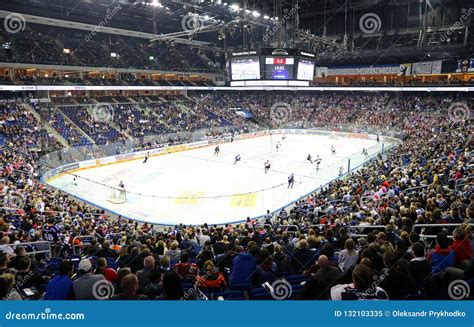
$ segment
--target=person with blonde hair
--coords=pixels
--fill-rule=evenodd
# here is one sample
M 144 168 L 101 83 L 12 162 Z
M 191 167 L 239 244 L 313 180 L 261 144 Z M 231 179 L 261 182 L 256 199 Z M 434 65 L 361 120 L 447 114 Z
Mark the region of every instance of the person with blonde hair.
M 175 240 L 171 243 L 170 248 L 170 249 L 164 252 L 164 255 L 169 257 L 170 261 L 173 262 L 178 262 L 181 256 L 181 251 L 179 248 L 179 242 Z
M 350 238 L 345 241 L 345 249 L 340 252 L 339 257 L 338 263 L 341 270 L 345 271 L 350 268 L 354 266 L 356 264 L 359 257 L 359 253 L 355 248 L 355 244 L 353 239 L 351 238 Z

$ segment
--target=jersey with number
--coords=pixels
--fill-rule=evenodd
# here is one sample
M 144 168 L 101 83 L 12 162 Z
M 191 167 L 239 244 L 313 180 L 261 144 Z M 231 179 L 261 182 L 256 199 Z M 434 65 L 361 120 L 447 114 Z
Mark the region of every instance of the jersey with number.
M 44 239 L 52 243 L 56 243 L 59 239 L 60 229 L 58 226 L 53 226 L 49 227 L 46 227 L 43 232 L 43 235 Z

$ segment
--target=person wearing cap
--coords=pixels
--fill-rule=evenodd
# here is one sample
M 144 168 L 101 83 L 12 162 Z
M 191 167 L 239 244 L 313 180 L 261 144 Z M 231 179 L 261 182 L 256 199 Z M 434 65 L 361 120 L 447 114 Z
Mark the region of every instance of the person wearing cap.
M 88 259 L 84 259 L 80 261 L 78 267 L 78 271 L 83 274 L 79 279 L 75 280 L 73 286 L 75 297 L 78 300 L 96 300 L 95 292 L 93 291 L 94 287 L 98 282 L 102 280 L 105 282 L 105 277 L 101 274 L 91 274 L 92 266 L 92 262 Z

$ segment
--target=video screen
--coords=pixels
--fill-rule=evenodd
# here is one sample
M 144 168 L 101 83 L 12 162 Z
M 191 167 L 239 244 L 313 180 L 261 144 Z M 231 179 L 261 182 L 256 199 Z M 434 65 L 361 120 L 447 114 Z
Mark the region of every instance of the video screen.
M 266 57 L 265 64 L 265 75 L 266 79 L 279 80 L 288 80 L 293 79 L 294 63 L 294 57 Z
M 297 80 L 306 80 L 310 81 L 313 80 L 314 76 L 315 63 L 313 60 L 303 59 L 299 59 L 298 64 Z
M 252 57 L 237 57 L 231 58 L 231 74 L 232 80 L 256 80 L 260 79 L 260 62 L 258 56 L 254 56 Z

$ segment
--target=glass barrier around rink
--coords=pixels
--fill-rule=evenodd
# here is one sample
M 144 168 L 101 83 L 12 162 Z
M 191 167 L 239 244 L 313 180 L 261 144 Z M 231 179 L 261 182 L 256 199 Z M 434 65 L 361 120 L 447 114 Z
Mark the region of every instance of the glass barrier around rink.
M 75 169 L 80 168 L 77 162 L 119 155 L 175 144 L 214 140 L 218 143 L 220 138 L 227 137 L 227 142 L 231 135 L 228 130 L 221 130 L 218 137 L 216 131 L 203 130 L 195 133 L 181 133 L 149 137 L 144 140 L 122 142 L 108 145 L 75 147 L 51 153 L 41 158 L 43 172 L 42 177 L 51 185 L 93 205 L 105 207 L 109 211 L 139 221 L 155 222 L 159 224 L 190 223 L 204 221 L 212 224 L 222 223 L 222 216 L 229 222 L 240 221 L 246 217 L 259 217 L 269 208 L 275 211 L 292 204 L 295 200 L 308 195 L 327 183 L 354 170 L 400 143 L 398 139 L 380 135 L 380 141 L 360 153 L 355 153 L 329 165 L 323 162 L 319 169 L 325 173 L 322 177 L 312 173 L 305 176 L 299 176 L 294 188 L 289 193 L 285 176 L 279 183 L 258 190 L 258 185 L 253 189 L 248 186 L 242 189 L 234 188 L 231 194 L 215 193 L 183 192 L 164 190 L 153 192 L 127 187 L 126 191 L 118 187 L 118 180 L 104 181 L 100 182 L 74 173 Z M 316 134 L 333 135 L 337 138 L 345 137 L 345 133 L 316 130 Z M 191 211 L 193 213 L 192 218 L 186 219 Z M 293 133 L 300 133 L 298 129 L 292 129 Z M 274 133 L 284 132 L 280 130 Z

